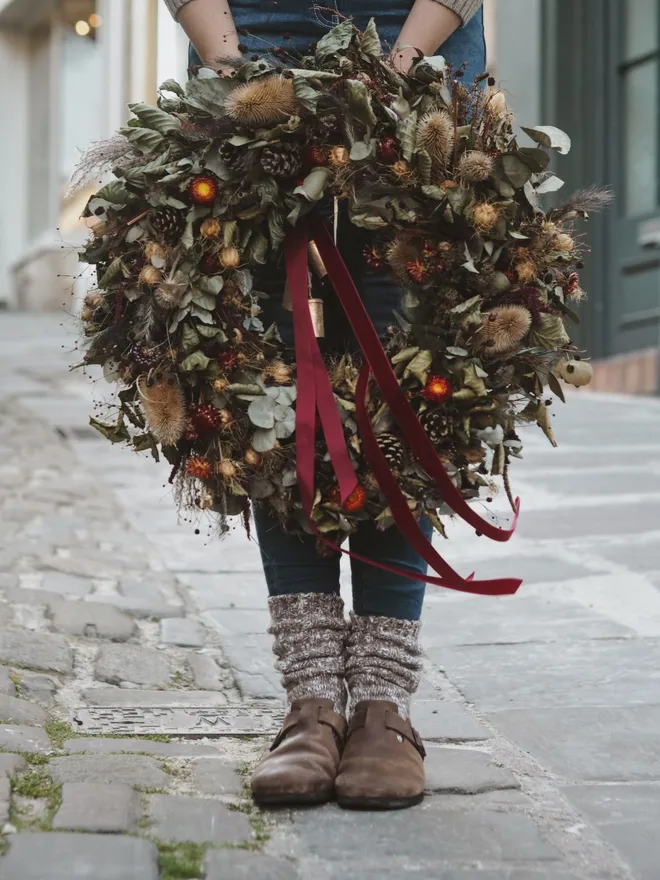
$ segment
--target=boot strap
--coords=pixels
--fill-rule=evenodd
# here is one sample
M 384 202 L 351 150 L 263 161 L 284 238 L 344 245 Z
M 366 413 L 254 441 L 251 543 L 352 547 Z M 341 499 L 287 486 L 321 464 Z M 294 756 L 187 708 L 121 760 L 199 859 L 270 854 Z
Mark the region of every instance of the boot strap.
M 339 743 L 343 743 L 344 738 L 346 734 L 347 724 L 345 719 L 326 706 L 317 706 L 317 719 L 319 723 L 324 724 L 331 727 Z M 301 709 L 294 709 L 285 719 L 282 727 L 270 746 L 270 752 L 278 747 L 286 737 L 290 731 L 294 729 L 300 722 Z
M 385 713 L 384 725 L 386 729 L 392 730 L 410 742 L 420 754 L 422 758 L 426 758 L 426 751 L 420 735 L 412 726 L 409 721 L 403 719 L 397 713 L 393 712 L 388 709 Z M 353 715 L 348 728 L 348 738 L 356 730 L 366 726 L 369 709 L 362 709 Z

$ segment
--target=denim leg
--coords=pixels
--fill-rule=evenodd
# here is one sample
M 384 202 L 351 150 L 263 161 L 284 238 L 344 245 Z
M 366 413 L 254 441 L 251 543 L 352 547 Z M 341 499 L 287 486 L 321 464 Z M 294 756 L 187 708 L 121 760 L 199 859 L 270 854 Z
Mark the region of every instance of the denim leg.
M 334 553 L 328 557 L 322 556 L 317 552 L 315 539 L 310 536 L 301 537 L 292 535 L 282 530 L 277 520 L 269 514 L 263 505 L 254 504 L 254 518 L 269 595 L 274 596 L 302 593 L 339 593 L 339 555 Z
M 381 616 L 413 621 L 420 620 L 425 592 L 425 583 L 381 570 L 355 559 L 351 559 L 354 612 L 361 616 Z M 424 576 L 427 571 L 427 564 L 411 546 L 395 525 L 383 531 L 377 529 L 372 521 L 361 523 L 357 533 L 350 538 L 351 550 L 364 556 L 395 567 L 407 569 Z M 420 522 L 423 533 L 430 540 L 434 528 L 425 516 Z

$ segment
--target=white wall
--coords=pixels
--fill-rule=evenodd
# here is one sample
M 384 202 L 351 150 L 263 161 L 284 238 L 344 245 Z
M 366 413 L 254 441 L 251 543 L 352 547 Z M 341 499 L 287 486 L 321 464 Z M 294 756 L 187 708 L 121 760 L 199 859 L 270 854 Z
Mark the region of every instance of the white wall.
M 0 31 L 0 117 L 3 121 L 3 134 L 0 138 L 0 180 L 1 184 L 0 213 L 0 301 L 13 305 L 15 300 L 9 269 L 17 254 L 23 251 L 27 243 L 27 221 L 28 202 L 26 184 L 28 157 L 27 78 L 27 38 L 23 35 Z

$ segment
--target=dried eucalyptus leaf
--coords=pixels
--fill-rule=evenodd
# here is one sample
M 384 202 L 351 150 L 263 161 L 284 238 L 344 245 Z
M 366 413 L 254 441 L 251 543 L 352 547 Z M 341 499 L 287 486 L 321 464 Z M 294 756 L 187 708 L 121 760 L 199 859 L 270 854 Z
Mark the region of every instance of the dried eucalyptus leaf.
M 339 53 L 347 49 L 351 42 L 353 35 L 353 25 L 351 19 L 346 19 L 332 29 L 319 40 L 316 46 L 315 53 L 317 61 L 321 63 L 334 54 Z
M 571 147 L 571 140 L 569 136 L 560 129 L 553 126 L 538 126 L 531 128 L 521 126 L 522 130 L 534 141 L 544 147 L 556 150 L 562 155 L 569 154 Z
M 278 439 L 285 439 L 293 435 L 295 431 L 295 422 L 296 418 L 294 409 L 286 408 L 286 417 L 277 419 L 275 425 L 275 432 Z
M 264 499 L 270 497 L 275 491 L 275 487 L 272 482 L 264 478 L 257 477 L 250 481 L 249 490 L 250 497 L 254 499 Z
M 415 150 L 416 144 L 416 136 L 418 116 L 417 111 L 412 111 L 409 115 L 400 121 L 397 127 L 397 132 L 399 139 L 403 158 L 407 161 L 411 160 Z
M 200 342 L 200 338 L 194 327 L 191 324 L 187 323 L 183 327 L 181 339 L 181 348 L 184 353 L 187 353 L 196 350 Z
M 354 117 L 370 132 L 376 124 L 377 120 L 373 110 L 370 93 L 365 83 L 358 80 L 350 79 L 346 81 L 346 94 L 349 107 Z
M 248 408 L 248 416 L 250 420 L 257 428 L 266 429 L 273 429 L 275 422 L 275 401 L 268 396 L 263 396 L 252 402 Z
M 366 55 L 374 57 L 379 57 L 382 53 L 381 43 L 374 18 L 370 18 L 366 28 L 363 33 L 360 42 L 360 50 Z
M 505 174 L 512 186 L 520 190 L 530 180 L 533 173 L 529 166 L 520 158 L 517 155 L 509 154 L 502 157 L 502 163 Z
M 253 435 L 251 444 L 253 449 L 258 452 L 263 453 L 270 451 L 274 448 L 277 441 L 277 439 L 274 428 L 266 429 L 258 428 Z
M 416 354 L 420 351 L 420 347 L 409 347 L 399 352 L 391 358 L 391 363 L 396 366 L 401 363 L 406 363 L 414 358 Z
M 570 340 L 561 317 L 556 315 L 547 315 L 541 315 L 540 324 L 533 325 L 529 333 L 529 345 L 550 351 L 555 351 L 563 348 Z
M 317 167 L 312 170 L 304 179 L 302 184 L 298 186 L 293 190 L 294 194 L 300 194 L 310 201 L 318 201 L 323 197 L 326 184 L 330 176 L 330 169 L 325 167 Z
M 208 366 L 210 362 L 210 359 L 200 351 L 196 351 L 185 358 L 180 365 L 180 369 L 185 372 L 190 372 L 196 370 L 205 370 Z

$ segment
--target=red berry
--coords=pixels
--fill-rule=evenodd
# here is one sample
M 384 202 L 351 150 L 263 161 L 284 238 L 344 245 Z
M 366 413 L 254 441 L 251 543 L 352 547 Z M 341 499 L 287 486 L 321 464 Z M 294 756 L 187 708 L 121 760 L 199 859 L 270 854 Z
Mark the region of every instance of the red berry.
M 304 162 L 307 167 L 312 168 L 310 167 L 322 166 L 326 164 L 328 159 L 327 152 L 321 147 L 317 145 L 311 145 L 306 148 L 304 156 Z

